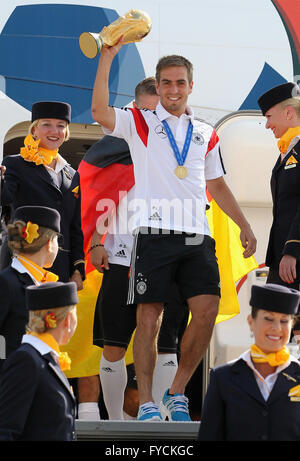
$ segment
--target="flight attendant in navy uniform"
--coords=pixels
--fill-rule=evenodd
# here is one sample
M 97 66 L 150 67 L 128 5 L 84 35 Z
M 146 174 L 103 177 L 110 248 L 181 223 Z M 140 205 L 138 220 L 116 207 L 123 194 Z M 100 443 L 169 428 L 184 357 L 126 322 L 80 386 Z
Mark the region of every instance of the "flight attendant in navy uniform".
M 0 440 L 19 441 L 70 441 L 75 440 L 75 398 L 63 370 L 70 367 L 68 356 L 60 351 L 59 346 L 67 343 L 73 335 L 77 325 L 76 306 L 78 302 L 77 289 L 75 282 L 47 282 L 38 286 L 34 285 L 26 288 L 27 305 L 29 312 L 29 319 L 27 334 L 23 337 L 21 346 L 6 359 L 2 372 L 0 383 Z
M 63 102 L 42 101 L 34 103 L 32 107 L 32 123 L 19 155 L 8 156 L 4 158 L 3 163 L 4 178 L 1 197 L 3 206 L 10 206 L 13 219 L 16 208 L 27 205 L 35 205 L 44 206 L 56 209 L 61 214 L 61 236 L 59 240 L 60 251 L 52 268 L 62 282 L 72 280 L 76 282 L 78 289 L 82 289 L 82 282 L 85 276 L 84 269 L 83 236 L 81 226 L 81 199 L 79 179 L 79 174 L 59 155 L 59 148 L 69 137 L 69 124 L 71 120 L 71 106 Z M 1 260 L 6 259 L 5 266 L 9 263 L 2 253 Z
M 300 441 L 300 365 L 298 360 L 291 356 L 287 347 L 294 318 L 299 306 L 300 295 L 297 290 L 274 284 L 267 284 L 263 286 L 252 286 L 250 303 L 252 310 L 247 320 L 254 337 L 255 343 L 236 360 L 225 365 L 213 369 L 210 374 L 210 381 L 204 401 L 199 432 L 199 441 Z
M 18 348 L 25 333 L 25 327 L 28 321 L 28 311 L 26 307 L 25 294 L 26 287 L 34 284 L 38 285 L 50 281 L 58 281 L 58 276 L 47 269 L 51 268 L 58 252 L 58 236 L 60 232 L 60 216 L 57 210 L 45 207 L 34 206 L 17 207 L 12 224 L 8 224 L 8 245 L 13 255 L 11 264 L 0 272 L 0 334 L 5 340 L 5 352 L 0 356 L 0 370 L 5 358 Z
M 288 82 L 270 89 L 259 98 L 258 102 L 263 114 L 267 118 L 266 128 L 272 130 L 278 142 L 280 154 L 273 169 L 271 179 L 271 188 L 273 203 L 273 220 L 270 233 L 266 257 L 266 264 L 269 268 L 267 283 L 275 283 L 299 290 L 300 280 L 300 89 L 294 82 Z M 300 324 L 298 321 L 294 328 L 294 335 L 300 334 Z

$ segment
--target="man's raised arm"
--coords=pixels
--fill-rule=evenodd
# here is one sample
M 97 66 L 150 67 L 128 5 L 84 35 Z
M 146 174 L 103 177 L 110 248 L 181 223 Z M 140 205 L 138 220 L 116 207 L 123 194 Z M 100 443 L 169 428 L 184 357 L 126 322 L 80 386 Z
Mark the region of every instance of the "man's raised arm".
M 103 47 L 101 51 L 96 77 L 93 90 L 92 103 L 91 111 L 93 119 L 101 125 L 113 132 L 115 125 L 115 113 L 113 108 L 109 106 L 109 75 L 113 59 L 119 51 L 123 43 L 122 37 L 116 46 L 110 47 Z

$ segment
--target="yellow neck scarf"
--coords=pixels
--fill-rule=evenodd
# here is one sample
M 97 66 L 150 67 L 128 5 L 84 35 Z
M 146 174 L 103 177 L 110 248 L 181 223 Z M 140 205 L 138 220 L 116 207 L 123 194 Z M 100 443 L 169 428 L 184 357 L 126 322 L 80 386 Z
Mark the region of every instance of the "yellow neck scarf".
M 24 142 L 24 146 L 20 150 L 20 154 L 24 159 L 28 161 L 33 162 L 37 165 L 43 164 L 44 165 L 48 165 L 56 158 L 58 154 L 58 150 L 50 150 L 39 147 L 40 140 L 34 140 L 31 134 L 26 136 Z
M 296 126 L 298 127 L 289 128 L 282 136 L 278 142 L 278 146 L 281 153 L 281 154 L 285 154 L 286 153 L 292 139 L 300 134 L 300 126 Z
M 54 350 L 58 355 L 59 364 L 62 371 L 69 370 L 71 367 L 71 360 L 67 352 L 61 352 L 58 344 L 54 337 L 49 333 L 43 333 L 39 334 L 34 332 L 29 332 L 31 333 L 26 333 L 32 335 L 36 337 L 41 340 Z
M 57 275 L 51 272 L 46 270 L 38 265 L 32 261 L 23 256 L 19 255 L 15 256 L 34 278 L 37 282 L 41 283 L 48 282 L 56 282 L 59 278 Z
M 285 363 L 289 358 L 290 354 L 289 350 L 286 346 L 277 352 L 266 354 L 255 344 L 250 347 L 252 361 L 256 363 L 269 363 L 270 366 L 276 367 Z

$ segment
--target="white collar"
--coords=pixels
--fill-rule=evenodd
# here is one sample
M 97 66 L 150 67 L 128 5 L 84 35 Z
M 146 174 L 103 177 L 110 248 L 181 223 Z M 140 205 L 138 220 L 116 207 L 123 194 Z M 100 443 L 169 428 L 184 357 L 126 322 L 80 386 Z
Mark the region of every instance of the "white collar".
M 159 119 L 162 121 L 170 117 L 175 117 L 174 115 L 170 114 L 162 105 L 160 101 L 159 101 L 156 107 L 155 111 Z M 182 114 L 180 117 L 176 117 L 177 118 L 184 117 L 189 118 L 193 123 L 194 118 L 194 114 L 190 106 L 187 105 L 186 108 L 186 113 Z
M 45 355 L 49 353 L 51 353 L 57 356 L 58 356 L 57 352 L 53 349 L 47 344 L 43 341 L 35 336 L 29 334 L 25 334 L 22 338 L 22 344 L 25 343 L 32 345 L 41 355 Z
M 239 358 L 244 360 L 247 364 L 255 373 L 259 374 L 259 373 L 254 366 L 254 365 L 251 358 L 251 351 L 250 349 L 246 351 L 239 357 Z M 299 361 L 291 354 L 290 353 L 289 359 L 283 364 L 278 366 L 275 371 L 272 375 L 275 375 L 279 373 L 284 369 L 288 367 L 291 363 L 292 362 L 297 362 L 298 366 L 299 365 Z
M 33 276 L 22 264 L 16 257 L 13 257 L 11 264 L 11 267 L 16 270 L 21 274 L 26 273 L 31 277 L 34 283 L 38 285 L 39 284 Z
M 58 153 L 57 155 L 55 169 L 51 168 L 49 165 L 45 165 L 45 167 L 55 172 L 55 173 L 59 173 L 66 165 L 69 165 L 67 161 Z
M 299 142 L 300 138 L 300 134 L 296 136 L 291 140 L 291 141 L 287 150 L 286 154 L 289 153 L 292 148 L 296 146 L 295 145 Z

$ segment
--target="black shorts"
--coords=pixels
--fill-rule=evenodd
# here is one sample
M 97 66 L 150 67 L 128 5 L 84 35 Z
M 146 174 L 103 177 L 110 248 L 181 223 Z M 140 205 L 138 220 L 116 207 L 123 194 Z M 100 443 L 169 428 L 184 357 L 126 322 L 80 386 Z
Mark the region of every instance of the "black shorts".
M 121 265 L 109 264 L 110 269 L 104 272 L 101 288 L 98 297 L 95 312 L 93 334 L 93 343 L 100 347 L 107 345 L 127 348 L 136 327 L 136 305 L 127 305 L 128 288 L 129 280 L 129 268 Z M 158 351 L 168 353 L 178 352 L 179 342 L 188 320 L 188 310 L 186 302 L 181 298 L 177 290 L 174 286 L 164 309 L 163 318 L 158 340 Z
M 184 299 L 188 299 L 197 295 L 208 294 L 220 296 L 220 282 L 218 266 L 215 251 L 215 241 L 209 236 L 191 235 L 184 233 L 156 234 L 140 232 L 135 236 L 133 248 L 129 290 L 128 303 L 143 303 L 162 302 L 166 301 L 174 283 L 177 285 Z

